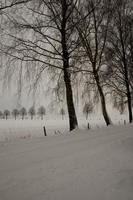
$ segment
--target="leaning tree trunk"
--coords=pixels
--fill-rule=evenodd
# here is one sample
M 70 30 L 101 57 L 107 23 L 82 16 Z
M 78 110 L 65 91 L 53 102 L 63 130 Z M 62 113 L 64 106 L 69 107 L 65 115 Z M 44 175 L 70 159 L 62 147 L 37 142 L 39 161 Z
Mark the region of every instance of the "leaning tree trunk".
M 67 4 L 67 0 L 63 0 L 62 3 L 62 14 L 61 31 L 61 35 L 62 53 L 63 65 L 64 79 L 66 90 L 66 96 L 68 112 L 69 117 L 69 121 L 70 131 L 76 128 L 78 125 L 76 114 L 74 106 L 73 95 L 71 83 L 71 79 L 69 69 L 69 55 L 67 47 L 67 43 L 66 34 L 67 36 L 66 27 L 66 23 L 67 23 L 66 19 L 66 15 L 68 6 Z
M 99 77 L 96 71 L 94 69 L 94 75 L 98 90 L 100 97 L 101 105 L 102 109 L 102 113 L 107 126 L 110 125 L 111 125 L 111 121 L 107 112 L 106 105 L 105 97 L 103 91 L 103 90 L 100 84 Z
M 107 126 L 111 124 L 111 122 L 109 116 L 107 112 L 106 106 L 105 97 L 103 93 L 102 89 L 100 85 L 98 85 L 98 88 L 100 96 L 102 111 L 102 113 Z

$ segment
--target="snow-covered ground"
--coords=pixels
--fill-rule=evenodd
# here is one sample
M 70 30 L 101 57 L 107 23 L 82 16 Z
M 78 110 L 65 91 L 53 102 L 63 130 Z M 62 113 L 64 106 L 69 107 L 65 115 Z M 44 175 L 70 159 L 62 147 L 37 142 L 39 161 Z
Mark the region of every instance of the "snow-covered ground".
M 21 120 L 21 118 L 17 119 L 18 120 L 12 119 L 4 120 L 6 119 L 0 119 L 0 141 L 8 141 L 20 138 L 23 139 L 28 138 L 39 137 L 43 137 L 44 135 L 43 127 L 45 126 L 47 133 L 48 136 L 65 134 L 67 133 L 69 129 L 68 118 L 65 116 L 64 120 L 62 120 L 62 117 L 58 115 L 56 116 L 53 115 L 49 116 L 45 116 L 43 120 L 37 119 L 30 120 L 30 119 Z M 88 121 L 89 123 L 91 128 L 94 129 L 100 128 L 105 126 L 105 123 L 103 119 L 100 114 L 94 113 L 89 116 L 87 120 L 86 120 L 84 116 L 82 116 L 78 117 L 79 127 L 81 129 L 86 129 L 87 127 Z M 112 120 L 114 124 L 123 124 L 124 120 L 128 121 L 127 116 L 127 114 L 123 115 L 117 115 L 116 113 L 112 115 Z
M 23 120 L 19 119 L 15 120 L 13 119 L 3 120 L 4 119 L 0 120 L 0 141 L 8 141 L 16 139 L 21 139 L 37 137 L 42 137 L 44 136 L 44 132 L 43 127 L 45 126 L 46 131 L 48 136 L 51 136 L 57 134 L 61 134 L 66 133 L 66 132 L 68 129 L 68 124 L 67 120 L 55 119 L 47 119 L 41 120 L 35 119 L 31 120 L 29 119 Z
M 0 200 L 132 200 L 133 198 L 133 125 L 111 126 L 107 128 L 103 128 L 87 130 L 76 130 L 71 133 L 63 135 L 55 135 L 51 137 L 29 138 L 22 140 L 16 140 L 0 142 Z

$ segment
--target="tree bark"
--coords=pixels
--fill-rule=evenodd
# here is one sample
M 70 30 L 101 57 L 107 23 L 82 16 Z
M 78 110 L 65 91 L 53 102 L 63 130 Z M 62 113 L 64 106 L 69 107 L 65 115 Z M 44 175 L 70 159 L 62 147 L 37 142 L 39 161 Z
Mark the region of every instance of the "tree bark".
M 110 125 L 111 125 L 111 121 L 107 112 L 106 105 L 105 97 L 103 91 L 102 87 L 101 87 L 98 74 L 96 70 L 94 68 L 96 67 L 93 67 L 94 73 L 94 75 L 96 83 L 100 97 L 101 105 L 102 109 L 102 113 L 107 126 Z
M 67 43 L 66 34 L 67 36 L 66 29 L 66 18 L 67 6 L 67 2 L 68 1 L 64 0 L 62 2 L 62 15 L 61 32 L 61 38 L 62 50 L 63 54 L 62 55 L 63 61 L 63 65 L 64 79 L 66 90 L 66 96 L 68 112 L 69 117 L 69 121 L 70 131 L 71 131 L 77 127 L 78 125 L 78 123 L 74 106 L 73 95 L 71 83 L 71 79 L 69 69 L 69 55 L 67 47 Z
M 65 68 L 64 73 L 64 78 L 66 89 L 67 106 L 68 110 L 69 120 L 70 131 L 71 131 L 77 127 L 78 125 L 76 114 L 73 101 L 73 94 L 71 85 L 70 76 Z
M 102 89 L 100 85 L 98 85 L 98 88 L 100 96 L 102 110 L 103 116 L 107 126 L 111 124 L 110 118 L 109 118 L 106 107 L 105 97 L 103 93 Z
M 130 88 L 128 78 L 128 73 L 126 67 L 124 67 L 125 69 L 125 77 L 126 75 L 125 79 L 127 92 L 126 94 L 127 96 L 127 101 L 128 109 L 129 117 L 129 121 L 131 124 L 133 120 L 132 107 L 132 102 Z
M 127 93 L 128 105 L 129 117 L 129 121 L 131 124 L 133 120 L 132 111 L 132 106 L 131 95 L 129 85 L 127 87 Z

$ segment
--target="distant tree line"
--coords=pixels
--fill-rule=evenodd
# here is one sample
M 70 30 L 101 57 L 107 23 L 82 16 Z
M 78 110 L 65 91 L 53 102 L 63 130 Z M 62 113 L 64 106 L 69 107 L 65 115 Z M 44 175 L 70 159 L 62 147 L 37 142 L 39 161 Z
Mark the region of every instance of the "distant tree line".
M 0 118 L 3 118 L 7 120 L 11 115 L 15 120 L 18 118 L 19 115 L 23 121 L 27 115 L 29 115 L 31 119 L 32 120 L 36 114 L 43 120 L 43 118 L 46 114 L 46 110 L 44 106 L 40 106 L 38 109 L 37 114 L 35 108 L 33 106 L 29 108 L 29 110 L 26 110 L 25 106 L 24 108 L 23 106 L 20 110 L 16 109 L 13 109 L 12 112 L 7 109 L 2 112 L 1 110 L 0 113 Z
M 0 113 L 0 119 L 6 119 L 6 121 L 9 117 L 11 118 L 12 116 L 15 120 L 19 118 L 17 117 L 21 117 L 22 121 L 23 120 L 27 117 L 29 116 L 31 120 L 33 119 L 35 115 L 38 115 L 39 116 L 41 120 L 43 120 L 45 115 L 46 115 L 46 110 L 44 106 L 41 106 L 39 107 L 37 113 L 36 110 L 33 106 L 28 109 L 30 110 L 28 110 L 24 107 L 23 107 L 19 110 L 20 109 L 16 109 L 16 108 L 11 111 L 7 109 L 6 109 L 2 112 L 1 110 Z M 88 102 L 90 103 L 85 103 L 83 109 L 83 115 L 85 115 L 85 118 L 88 119 L 88 115 L 92 113 L 93 113 L 94 109 L 93 104 L 92 102 Z M 62 120 L 64 120 L 64 116 L 66 115 L 65 109 L 63 108 L 61 108 L 58 113 L 60 115 L 61 115 Z M 120 109 L 120 113 L 122 114 L 123 113 Z
M 34 106 L 30 107 L 28 110 L 24 107 L 23 107 L 19 110 L 20 109 L 16 109 L 16 108 L 11 111 L 7 109 L 6 109 L 2 112 L 1 110 L 0 113 L 0 119 L 6 119 L 6 121 L 9 117 L 11 118 L 12 116 L 15 120 L 19 117 L 21 117 L 22 121 L 23 120 L 27 117 L 29 116 L 32 121 L 37 114 L 39 116 L 41 120 L 43 120 L 45 115 L 46 115 L 46 108 L 44 106 L 40 106 L 36 112 L 36 108 L 35 110 Z M 66 114 L 64 109 L 62 107 L 59 111 L 60 116 L 61 115 L 63 121 L 65 114 Z

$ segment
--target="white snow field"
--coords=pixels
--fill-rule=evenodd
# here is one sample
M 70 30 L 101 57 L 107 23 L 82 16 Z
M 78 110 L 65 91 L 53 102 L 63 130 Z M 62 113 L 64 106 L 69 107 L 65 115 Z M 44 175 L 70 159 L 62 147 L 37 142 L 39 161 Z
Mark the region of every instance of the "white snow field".
M 59 117 L 57 120 L 56 118 L 52 119 L 46 119 L 42 120 L 34 119 L 33 120 L 27 119 L 23 120 L 19 119 L 16 120 L 12 119 L 5 120 L 1 119 L 0 122 L 0 141 L 9 141 L 17 139 L 23 139 L 37 137 L 43 137 L 44 135 L 43 127 L 45 126 L 47 133 L 48 136 L 52 136 L 53 135 L 66 133 L 66 132 L 68 129 L 68 121 L 66 120 L 61 120 L 61 116 L 59 120 Z
M 10 119 L 6 120 L 4 119 L 0 119 L 0 141 L 10 141 L 16 139 L 21 139 L 37 137 L 43 137 L 44 135 L 43 127 L 45 126 L 47 133 L 48 136 L 65 134 L 67 133 L 69 129 L 68 118 L 66 115 L 63 121 L 61 116 L 50 115 L 52 116 L 45 116 L 43 120 L 37 119 L 37 118 L 32 120 L 28 119 L 22 120 L 20 118 L 16 120 L 14 119 Z M 87 127 L 88 121 L 92 129 L 96 129 L 98 128 L 105 127 L 105 123 L 102 117 L 98 113 L 96 114 L 94 113 L 86 120 L 84 116 L 82 116 L 78 117 L 78 120 L 80 129 L 86 129 Z M 128 118 L 127 114 L 121 115 L 117 115 L 115 112 L 112 117 L 113 124 L 124 124 L 124 119 L 127 123 L 128 119 Z
M 56 135 L 51 137 L 29 138 L 21 140 L 16 140 L 0 142 L 0 200 L 133 200 L 133 124 L 131 125 L 111 126 L 107 128 L 103 128 L 88 130 L 82 130 L 78 129 L 70 133 L 63 135 Z

